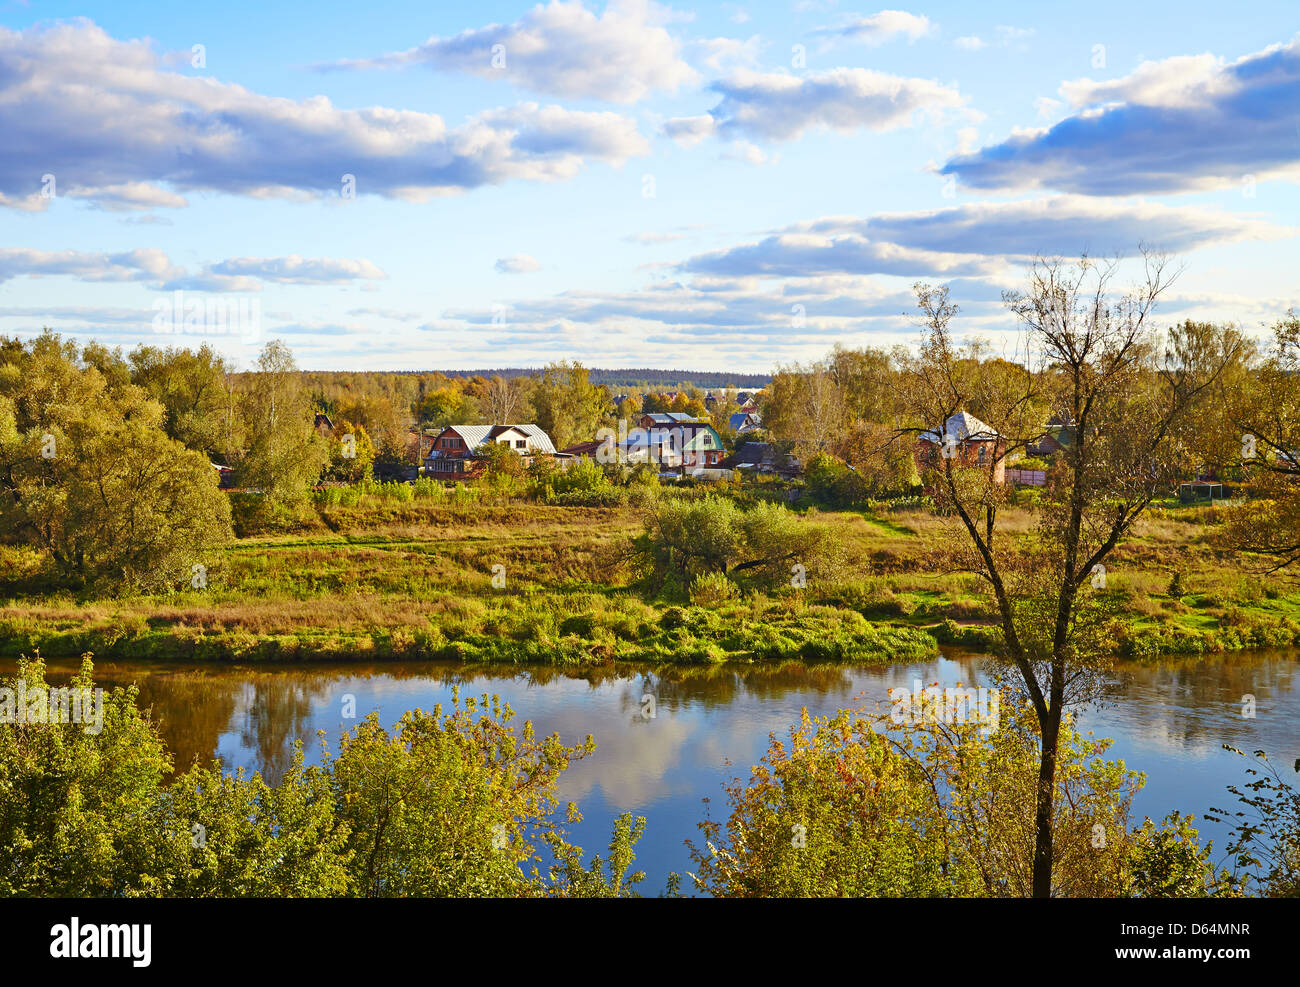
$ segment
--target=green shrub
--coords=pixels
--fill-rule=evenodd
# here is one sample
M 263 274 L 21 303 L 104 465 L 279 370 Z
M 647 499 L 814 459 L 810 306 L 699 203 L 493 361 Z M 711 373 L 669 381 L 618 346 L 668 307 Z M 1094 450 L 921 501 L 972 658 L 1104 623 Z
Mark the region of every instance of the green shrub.
M 714 606 L 734 600 L 739 594 L 736 585 L 722 573 L 706 573 L 695 577 L 690 588 L 690 599 L 692 604 L 698 606 Z

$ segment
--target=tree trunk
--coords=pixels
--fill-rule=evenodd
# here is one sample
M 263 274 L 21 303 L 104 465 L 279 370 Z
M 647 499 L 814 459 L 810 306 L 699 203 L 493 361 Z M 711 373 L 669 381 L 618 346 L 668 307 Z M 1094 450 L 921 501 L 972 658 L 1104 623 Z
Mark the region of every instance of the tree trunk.
M 1047 898 L 1051 896 L 1053 849 L 1054 784 L 1058 749 L 1060 718 L 1060 705 L 1053 704 L 1047 722 L 1042 725 L 1042 744 L 1036 804 L 1036 835 L 1033 868 L 1033 898 Z

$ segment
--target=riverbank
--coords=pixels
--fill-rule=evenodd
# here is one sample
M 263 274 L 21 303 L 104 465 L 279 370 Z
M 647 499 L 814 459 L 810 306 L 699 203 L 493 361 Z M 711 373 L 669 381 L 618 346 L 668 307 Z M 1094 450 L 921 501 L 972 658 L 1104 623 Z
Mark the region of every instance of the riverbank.
M 726 662 L 833 661 L 887 664 L 929 660 L 940 643 L 988 652 L 1001 639 L 989 600 L 975 576 L 947 572 L 942 548 L 946 522 L 923 511 L 893 514 L 818 513 L 815 521 L 830 526 L 844 554 L 840 579 L 823 586 L 815 580 L 732 599 L 688 598 L 647 589 L 627 549 L 641 529 L 638 509 L 509 504 L 414 504 L 376 508 L 311 505 L 291 524 L 246 535 L 220 550 L 205 571 L 203 586 L 178 593 L 113 599 L 49 587 L 35 556 L 8 548 L 0 591 L 0 656 L 95 654 L 103 658 L 190 661 L 445 660 L 576 666 L 622 661 L 696 665 Z M 1156 511 L 1115 554 L 1104 593 L 1115 615 L 1108 628 L 1118 655 L 1197 654 L 1300 645 L 1300 588 L 1213 546 L 1214 513 L 1203 510 Z M 1029 537 L 1026 521 L 1012 510 L 1005 519 L 1010 534 Z

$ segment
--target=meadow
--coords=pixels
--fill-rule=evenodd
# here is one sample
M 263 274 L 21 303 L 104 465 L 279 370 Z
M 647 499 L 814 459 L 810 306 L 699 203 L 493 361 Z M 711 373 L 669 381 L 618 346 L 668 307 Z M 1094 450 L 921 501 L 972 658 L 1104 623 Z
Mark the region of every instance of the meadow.
M 203 587 L 165 594 L 113 596 L 57 588 L 46 581 L 39 554 L 6 547 L 0 592 L 0 655 L 75 656 L 89 651 L 104 659 L 249 660 L 328 660 L 447 659 L 580 666 L 622 661 L 703 665 L 725 662 L 831 661 L 877 663 L 924 661 L 941 643 L 972 650 L 997 649 L 1000 633 L 979 579 L 952 570 L 944 548 L 953 524 L 916 498 L 878 504 L 868 511 L 803 511 L 806 521 L 829 526 L 843 555 L 836 579 L 727 596 L 651 589 L 628 551 L 647 505 L 634 501 L 611 506 L 564 506 L 508 496 L 485 487 L 448 489 L 424 482 L 327 489 L 294 508 L 271 516 L 249 502 L 236 512 L 238 538 L 217 550 L 207 564 Z M 1152 510 L 1113 558 L 1103 593 L 1115 615 L 1107 628 L 1116 654 L 1140 657 L 1287 646 L 1300 642 L 1300 589 L 1290 577 L 1268 573 L 1262 563 L 1216 546 L 1214 535 L 1225 509 L 1168 505 Z M 1032 516 L 1012 507 L 1000 521 L 1010 536 L 1032 537 Z

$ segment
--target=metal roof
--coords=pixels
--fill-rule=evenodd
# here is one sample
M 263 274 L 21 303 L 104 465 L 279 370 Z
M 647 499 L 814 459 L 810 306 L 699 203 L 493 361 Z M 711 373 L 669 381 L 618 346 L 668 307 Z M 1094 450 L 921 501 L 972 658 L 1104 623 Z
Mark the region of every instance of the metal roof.
M 942 434 L 932 430 L 920 433 L 919 439 L 939 444 L 947 437 L 954 437 L 958 442 L 973 441 L 993 441 L 1001 437 L 997 431 L 972 415 L 964 411 L 959 411 L 948 418 L 944 424 Z

